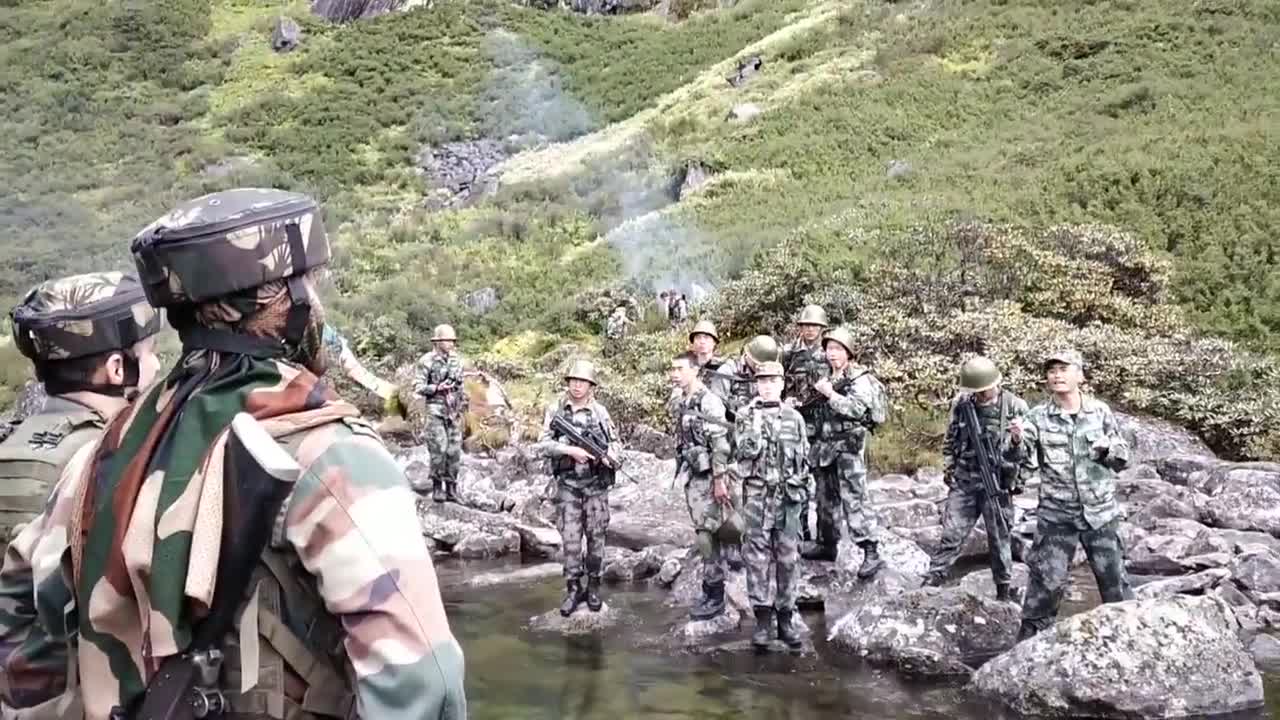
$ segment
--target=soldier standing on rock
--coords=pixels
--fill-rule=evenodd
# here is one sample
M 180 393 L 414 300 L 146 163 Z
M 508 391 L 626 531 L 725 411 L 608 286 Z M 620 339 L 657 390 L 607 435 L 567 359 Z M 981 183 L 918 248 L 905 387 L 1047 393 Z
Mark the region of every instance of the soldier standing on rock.
M 847 328 L 839 327 L 828 332 L 823 342 L 824 350 L 830 364 L 830 377 L 819 378 L 813 390 L 825 400 L 818 404 L 814 419 L 818 426 L 812 454 L 812 462 L 820 494 L 818 500 L 820 545 L 810 556 L 814 559 L 835 560 L 839 533 L 834 529 L 838 518 L 843 514 L 845 529 L 865 554 L 857 576 L 863 580 L 874 576 L 883 566 L 873 534 L 874 528 L 874 513 L 866 497 L 866 436 L 887 419 L 887 402 L 883 386 L 868 368 L 851 365 L 853 339 Z
M 616 469 L 620 464 L 617 458 L 618 436 L 607 408 L 595 401 L 596 373 L 593 364 L 584 360 L 575 361 L 564 377 L 567 393 L 547 408 L 539 444 L 543 451 L 551 457 L 556 486 L 557 527 L 562 537 L 563 563 L 567 591 L 559 613 L 568 617 L 585 601 L 592 612 L 599 612 L 603 603 L 600 593 L 601 574 L 610 514 L 607 494 L 614 483 Z M 609 449 L 609 459 L 605 462 L 598 461 L 585 449 L 569 443 L 565 437 L 552 427 L 556 416 L 564 418 L 584 435 Z M 585 566 L 587 581 L 585 591 L 581 584 Z M 583 546 L 585 538 L 585 563 Z
M 783 398 L 798 409 L 805 421 L 811 446 L 817 431 L 816 414 L 818 401 L 822 399 L 813 392 L 813 385 L 817 379 L 829 375 L 829 368 L 822 345 L 821 337 L 828 325 L 827 313 L 820 305 L 812 304 L 802 308 L 796 324 L 798 336 L 781 350 L 781 359 L 785 374 Z M 838 539 L 838 535 L 828 539 L 823 533 L 839 532 L 834 523 L 830 521 L 824 526 L 820 518 L 818 525 L 818 546 L 834 545 Z M 811 538 L 809 523 L 809 507 L 803 509 L 801 520 L 802 537 L 807 541 Z M 818 498 L 822 497 L 822 487 L 813 487 Z
M 797 590 L 801 507 L 808 502 L 808 443 L 805 425 L 798 411 L 780 402 L 783 385 L 783 368 L 777 361 L 765 361 L 754 372 L 759 395 L 736 416 L 735 455 L 739 475 L 744 479 L 744 508 L 746 539 L 743 554 L 746 562 L 748 594 L 754 610 L 756 626 L 751 643 L 759 649 L 769 645 L 775 612 L 779 639 L 793 650 L 801 648 L 801 641 L 792 622 Z M 776 579 L 776 591 L 771 592 L 770 575 Z
M 932 558 L 926 584 L 936 586 L 943 584 L 951 567 L 959 556 L 961 546 L 974 527 L 979 517 L 983 517 L 987 535 L 993 579 L 997 590 L 997 601 L 1017 601 L 1010 589 L 1012 564 L 1011 533 L 1015 518 L 1010 493 L 1018 491 L 1020 447 L 1011 439 L 1028 410 L 1027 404 L 1013 393 L 1001 387 L 1002 376 L 992 361 L 986 357 L 978 356 L 965 361 L 960 368 L 960 395 L 952 406 L 943 448 L 944 481 L 949 489 L 943 516 L 943 533 L 939 548 Z M 960 403 L 972 403 L 979 426 L 976 433 L 989 437 L 997 456 L 988 458 L 988 466 L 999 471 L 1002 494 L 996 499 L 987 498 L 977 453 L 986 451 L 972 442 Z M 999 511 L 1004 517 L 1003 526 L 994 516 Z
M 720 532 L 736 512 L 729 486 L 728 467 L 730 449 L 724 403 L 699 381 L 696 356 L 691 351 L 673 357 L 670 373 L 672 383 L 680 392 L 675 408 L 675 424 L 677 431 L 677 478 L 683 476 L 686 501 L 695 532 L 703 569 L 702 595 L 689 614 L 695 620 L 708 620 L 720 614 L 725 606 L 725 570 L 722 560 Z
M 462 426 L 466 405 L 462 357 L 455 351 L 457 335 L 449 324 L 440 324 L 434 330 L 432 338 L 433 350 L 422 356 L 415 369 L 414 392 L 426 399 L 427 422 L 425 429 L 426 442 L 431 458 L 432 499 L 436 502 L 452 501 L 459 502 L 457 484 L 462 448 Z M 415 488 L 420 494 L 426 488 Z
M 1124 566 L 1123 544 L 1117 532 L 1118 510 L 1115 498 L 1115 473 L 1128 465 L 1131 452 L 1107 403 L 1081 392 L 1083 359 L 1076 350 L 1061 350 L 1045 358 L 1044 366 L 1050 398 L 1029 411 L 1021 433 L 1011 433 L 1013 442 L 1020 442 L 1028 469 L 1038 470 L 1041 483 L 1036 536 L 1028 560 L 1030 581 L 1023 603 L 1019 642 L 1052 625 L 1068 583 L 1070 565 L 1077 543 L 1083 545 L 1103 602 L 1116 602 L 1134 597 Z

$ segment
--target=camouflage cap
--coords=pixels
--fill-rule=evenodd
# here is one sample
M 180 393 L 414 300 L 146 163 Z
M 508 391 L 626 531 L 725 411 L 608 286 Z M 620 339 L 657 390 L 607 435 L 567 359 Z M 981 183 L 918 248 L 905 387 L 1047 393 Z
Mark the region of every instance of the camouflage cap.
M 1083 369 L 1084 363 L 1082 356 L 1079 352 L 1073 349 L 1059 349 L 1047 355 L 1042 363 L 1042 367 L 1046 368 L 1053 363 L 1058 362 L 1074 366 Z
M 784 377 L 784 371 L 781 363 L 774 361 L 766 361 L 759 364 L 754 373 L 754 377 L 758 379 L 766 377 Z
M 11 312 L 15 344 L 26 357 L 39 361 L 66 360 L 129 348 L 141 340 L 156 334 L 162 327 L 162 317 L 148 302 L 136 276 L 117 272 L 105 272 L 73 276 L 44 282 L 31 289 Z
M 148 299 L 156 307 L 200 303 L 297 275 L 329 262 L 330 247 L 317 203 L 307 195 L 272 189 L 241 188 L 206 195 L 181 204 L 143 229 L 132 241 L 131 249 Z

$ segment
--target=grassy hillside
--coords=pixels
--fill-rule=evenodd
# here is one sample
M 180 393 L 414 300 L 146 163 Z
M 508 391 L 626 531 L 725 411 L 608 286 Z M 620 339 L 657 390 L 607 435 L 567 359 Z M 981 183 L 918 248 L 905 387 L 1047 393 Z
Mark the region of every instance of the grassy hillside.
M 126 238 L 170 203 L 196 193 L 242 184 L 271 184 L 318 193 L 338 234 L 333 312 L 370 364 L 387 370 L 421 353 L 431 326 L 447 318 L 464 331 L 464 349 L 511 378 L 517 397 L 532 397 L 569 342 L 593 352 L 608 298 L 694 281 L 723 289 L 715 311 L 738 341 L 808 298 L 822 297 L 850 321 L 894 342 L 868 339 L 867 358 L 898 383 L 897 464 L 914 464 L 931 442 L 951 362 L 977 345 L 1024 369 L 1034 365 L 1033 347 L 1065 336 L 1095 351 L 1095 379 L 1109 395 L 1193 425 L 1233 455 L 1265 455 L 1280 436 L 1277 396 L 1267 385 L 1280 327 L 1280 280 L 1275 272 L 1280 190 L 1275 129 L 1280 93 L 1280 8 L 1262 0 L 1036 2 L 1017 0 L 753 0 L 673 24 L 651 17 L 591 18 L 519 8 L 497 0 L 461 1 L 341 27 L 313 20 L 300 0 L 287 9 L 305 28 L 302 49 L 279 56 L 268 45 L 276 10 L 248 0 L 111 3 L 7 1 L 0 9 L 0 174 L 13 191 L 0 198 L 0 298 L 7 303 L 34 279 L 124 262 Z M 517 154 L 501 167 L 498 194 L 466 209 L 428 210 L 428 183 L 413 167 L 420 147 L 486 137 Z M 679 333 L 642 336 L 609 370 L 622 388 L 613 400 L 639 415 L 652 413 L 661 382 L 651 356 L 680 343 Z M 956 339 L 893 334 L 898 311 L 910 308 L 931 323 L 955 323 L 936 287 L 969 296 L 985 324 Z M 1019 241 L 976 241 L 955 229 L 959 220 L 1029 228 Z M 674 190 L 691 160 L 713 172 L 711 181 L 676 204 Z M 480 287 L 497 291 L 497 309 L 478 317 L 461 308 L 459 299 Z M 741 58 L 762 55 L 762 72 L 738 89 L 725 82 Z M 1106 223 L 1130 234 L 1076 232 L 1049 237 L 1041 229 L 1065 223 Z M 746 123 L 726 119 L 731 107 L 754 102 L 763 113 Z M 911 296 L 885 296 L 912 274 Z M 1087 302 L 1089 293 L 1106 293 L 1116 307 Z M 229 175 L 203 171 L 231 158 Z M 1223 363 L 1186 366 L 1207 353 Z M 1201 333 L 1226 339 L 1208 350 Z

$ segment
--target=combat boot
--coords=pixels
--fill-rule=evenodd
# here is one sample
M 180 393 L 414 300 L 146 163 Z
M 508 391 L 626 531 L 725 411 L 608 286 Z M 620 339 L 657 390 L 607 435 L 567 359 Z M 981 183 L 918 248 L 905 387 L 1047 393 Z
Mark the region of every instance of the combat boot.
M 723 612 L 725 604 L 724 591 L 724 581 L 714 584 L 704 581 L 702 585 L 702 596 L 690 611 L 691 618 L 696 621 L 710 620 Z
M 593 612 L 598 612 L 602 609 L 603 601 L 599 593 L 601 580 L 599 575 L 592 574 L 588 576 L 588 580 L 586 592 L 586 602 L 589 609 Z
M 447 501 L 462 504 L 457 492 L 457 481 L 447 481 L 445 484 L 445 497 Z
M 997 601 L 1002 602 L 1020 603 L 1021 599 L 1020 594 L 1016 588 L 1012 588 L 1010 583 L 996 583 L 996 597 Z
M 560 607 L 560 614 L 564 617 L 570 616 L 579 606 L 585 598 L 579 580 L 568 580 L 566 584 L 566 595 Z
M 791 651 L 800 650 L 802 646 L 802 640 L 793 622 L 794 614 L 794 610 L 777 610 L 777 619 L 778 637 Z
M 884 560 L 878 555 L 878 546 L 876 542 L 872 540 L 865 540 L 859 543 L 859 547 L 864 551 L 864 559 L 857 572 L 857 578 L 864 580 L 869 579 L 875 576 L 884 566 Z
M 755 629 L 752 635 L 751 642 L 756 649 L 761 650 L 768 648 L 771 640 L 771 633 L 774 619 L 773 614 L 773 608 L 768 606 L 754 606 Z
M 827 561 L 835 561 L 837 556 L 837 547 L 833 544 L 814 543 L 809 545 L 802 551 L 801 556 L 805 559 Z
M 724 545 L 723 550 L 726 564 L 731 571 L 741 571 L 744 567 L 744 562 L 741 553 L 741 545 Z
M 446 498 L 445 484 L 443 480 L 436 478 L 432 480 L 432 498 L 434 502 L 439 503 L 445 502 Z

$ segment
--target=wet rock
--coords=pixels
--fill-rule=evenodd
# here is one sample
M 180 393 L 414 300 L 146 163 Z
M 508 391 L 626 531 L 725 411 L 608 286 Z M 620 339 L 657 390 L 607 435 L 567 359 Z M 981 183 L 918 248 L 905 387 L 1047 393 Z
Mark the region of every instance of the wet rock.
M 490 139 L 452 142 L 433 147 L 428 147 L 420 151 L 416 159 L 417 172 L 425 177 L 438 191 L 428 199 L 428 205 L 435 208 L 457 207 L 495 191 L 497 187 L 496 167 L 507 158 L 508 154 L 502 142 Z
M 507 530 L 498 535 L 482 531 L 472 532 L 461 538 L 452 548 L 452 552 L 461 558 L 470 559 L 492 558 L 520 552 L 520 536 L 513 530 Z
M 678 644 L 686 647 L 707 645 L 716 637 L 736 632 L 739 628 L 744 614 L 736 608 L 726 606 L 725 611 L 712 619 L 700 621 L 689 621 L 677 626 L 672 632 L 672 637 Z
M 911 164 L 903 160 L 891 160 L 888 164 L 886 170 L 886 176 L 891 179 L 895 179 L 904 178 L 908 176 L 913 172 L 913 168 Z
M 1023 715 L 1155 718 L 1221 713 L 1262 707 L 1263 685 L 1253 661 L 1235 634 L 1238 626 L 1231 609 L 1216 597 L 1175 597 L 1110 603 L 1068 618 L 982 666 L 973 676 L 971 687 L 984 696 L 996 699 Z M 1103 637 L 1108 651 L 1098 652 Z
M 700 161 L 692 160 L 685 164 L 677 192 L 677 199 L 682 200 L 697 192 L 702 187 L 713 177 L 714 172 L 710 167 Z
M 666 558 L 676 548 L 668 547 L 656 547 L 637 552 L 623 548 L 606 548 L 603 579 L 608 582 L 633 582 L 646 580 L 658 574 L 662 567 Z
M 561 616 L 558 609 L 531 618 L 529 628 L 535 632 L 559 633 L 565 635 L 588 635 L 604 631 L 623 623 L 625 619 L 622 612 L 606 601 L 599 612 L 592 612 L 584 606 L 568 617 Z
M 726 119 L 735 122 L 747 122 L 762 114 L 763 110 L 760 106 L 754 103 L 745 103 L 734 106 L 730 111 Z
M 1259 634 L 1252 641 L 1249 646 L 1249 651 L 1259 669 L 1265 672 L 1280 672 L 1280 641 L 1271 635 Z
M 901 595 L 866 602 L 840 620 L 829 633 L 828 640 L 838 648 L 877 664 L 890 665 L 907 674 L 920 675 L 967 675 L 983 660 L 1012 646 L 1015 642 L 1020 621 L 1019 608 L 1011 603 L 1002 603 L 953 588 L 924 588 Z
M 302 33 L 301 29 L 297 22 L 288 16 L 278 16 L 273 30 L 271 40 L 272 49 L 277 52 L 288 52 L 297 48 L 300 44 Z
M 682 558 L 671 557 L 664 561 L 656 578 L 658 584 L 664 587 L 671 587 L 680 576 L 683 571 L 684 565 Z
M 470 577 L 464 582 L 465 586 L 477 589 L 509 584 L 528 584 L 537 582 L 562 575 L 563 567 L 558 563 L 543 563 L 536 565 L 522 567 L 512 570 L 502 570 L 483 573 Z
M 763 59 L 758 55 L 754 55 L 743 59 L 738 62 L 737 69 L 735 73 L 726 78 L 727 82 L 734 87 L 740 87 L 745 84 L 760 71 L 763 65 Z
M 990 570 L 985 568 L 980 570 L 976 570 L 965 575 L 958 584 L 959 588 L 976 596 L 994 599 L 996 591 L 995 584 Z M 1027 565 L 1020 563 L 1014 563 L 1011 573 L 1011 586 L 1023 591 L 1027 587 L 1029 576 L 1029 569 Z
M 474 314 L 483 315 L 488 313 L 497 307 L 499 300 L 497 290 L 489 286 L 464 294 L 460 300 L 461 304 Z
M 798 583 L 797 602 L 802 609 L 823 609 L 828 618 L 834 619 L 842 616 L 870 598 L 877 598 L 900 594 L 920 587 L 924 578 L 918 573 L 905 573 L 890 566 L 869 580 L 858 580 L 855 571 L 831 563 L 802 560 L 800 579 Z
M 1210 472 L 1205 491 L 1211 496 L 1205 509 L 1205 517 L 1208 523 L 1223 528 L 1260 531 L 1280 536 L 1280 464 L 1270 463 L 1239 463 L 1220 466 Z
M 1147 599 L 1171 596 L 1181 594 L 1200 595 L 1231 576 L 1230 570 L 1222 568 L 1212 568 L 1190 575 L 1155 581 L 1142 585 L 1134 591 L 1138 599 Z
M 1237 556 L 1232 562 L 1230 572 L 1238 586 L 1250 593 L 1280 593 L 1280 556 L 1261 546 L 1254 546 Z
M 521 541 L 521 553 L 523 558 L 552 558 L 556 559 L 560 558 L 562 540 L 558 531 L 550 526 L 518 523 L 512 527 L 519 534 Z
M 880 520 L 887 528 L 918 528 L 941 524 L 941 515 L 936 503 L 923 500 L 910 500 L 905 502 L 881 504 L 875 508 Z

